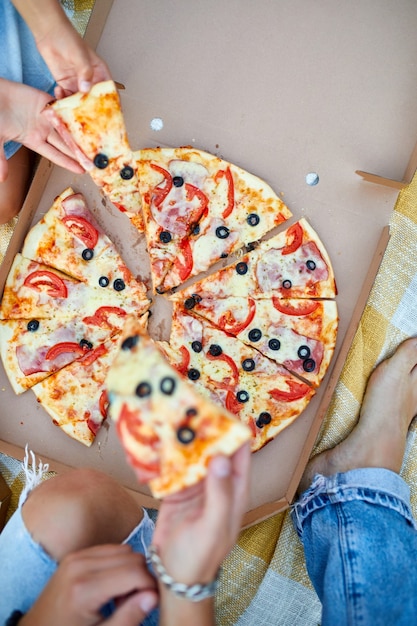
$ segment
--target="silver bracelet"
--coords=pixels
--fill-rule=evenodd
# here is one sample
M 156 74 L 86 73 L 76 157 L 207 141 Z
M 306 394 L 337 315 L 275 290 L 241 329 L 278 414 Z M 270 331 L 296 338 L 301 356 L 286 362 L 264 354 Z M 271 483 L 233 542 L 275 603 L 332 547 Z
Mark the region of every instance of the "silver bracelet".
M 151 545 L 148 550 L 148 561 L 152 564 L 154 572 L 158 579 L 171 591 L 177 596 L 195 602 L 203 600 L 214 595 L 218 585 L 218 575 L 216 579 L 207 584 L 202 584 L 198 583 L 191 585 L 187 585 L 183 583 L 176 582 L 166 571 L 158 554 L 157 549 L 154 545 Z

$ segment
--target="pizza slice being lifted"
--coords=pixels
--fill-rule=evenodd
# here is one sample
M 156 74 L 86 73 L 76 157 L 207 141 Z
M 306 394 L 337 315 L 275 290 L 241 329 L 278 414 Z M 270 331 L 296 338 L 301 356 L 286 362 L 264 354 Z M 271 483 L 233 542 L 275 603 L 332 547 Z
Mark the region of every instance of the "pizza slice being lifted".
M 251 431 L 230 413 L 204 398 L 172 368 L 153 342 L 146 334 L 136 320 L 130 317 L 124 329 L 121 346 L 107 377 L 107 388 L 110 402 L 109 414 L 116 423 L 117 431 L 130 463 L 136 471 L 140 481 L 148 484 L 155 497 L 162 498 L 196 483 L 206 476 L 208 463 L 213 456 L 220 454 L 231 455 L 246 441 L 250 441 Z
M 211 154 L 195 149 L 185 148 L 159 148 L 142 150 L 135 153 L 142 201 L 143 214 L 154 289 L 161 293 L 208 269 L 216 262 L 248 244 L 259 239 L 269 231 L 289 218 L 292 214 L 267 183 L 239 167 Z
M 136 217 L 136 225 L 141 231 L 141 202 L 134 158 L 129 144 L 119 96 L 115 83 L 110 80 L 95 84 L 88 93 L 77 93 L 49 104 L 43 112 L 73 152 L 79 162 L 114 205 L 120 210 Z

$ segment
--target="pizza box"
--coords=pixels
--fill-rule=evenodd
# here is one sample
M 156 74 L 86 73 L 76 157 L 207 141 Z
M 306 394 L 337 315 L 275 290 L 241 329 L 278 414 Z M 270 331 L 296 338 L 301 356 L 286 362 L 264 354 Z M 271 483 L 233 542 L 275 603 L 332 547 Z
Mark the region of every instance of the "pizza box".
M 86 35 L 109 65 L 114 79 L 125 87 L 120 92 L 130 142 L 133 148 L 190 145 L 218 155 L 265 179 L 291 208 L 294 221 L 304 216 L 319 234 L 333 262 L 338 287 L 339 333 L 334 359 L 319 390 L 303 414 L 278 437 L 253 456 L 250 502 L 245 520 L 247 526 L 289 507 L 332 395 L 389 236 L 387 225 L 399 188 L 371 184 L 361 179 L 356 170 L 374 171 L 388 178 L 402 180 L 416 139 L 410 132 L 417 113 L 416 88 L 407 64 L 417 53 L 417 15 L 409 3 L 402 0 L 394 11 L 389 0 L 366 0 L 358 5 L 325 1 L 319 5 L 303 0 L 294 3 L 261 1 L 238 3 L 213 0 L 209 3 L 180 0 L 172 7 L 162 0 L 100 0 L 96 5 Z M 105 423 L 91 449 L 71 439 L 53 425 L 30 391 L 16 397 L 0 367 L 0 451 L 22 459 L 26 443 L 58 472 L 72 467 L 89 466 L 107 472 L 131 490 L 144 506 L 159 507 L 145 486 L 139 485 L 127 464 L 112 423 Z M 0 272 L 0 290 L 28 229 L 49 209 L 55 196 L 69 186 L 84 194 L 93 213 L 117 246 L 135 275 L 147 277 L 148 268 L 144 244 L 123 215 L 105 200 L 87 175 L 74 175 L 41 159 Z M 150 332 L 158 339 L 169 336 L 169 311 L 163 297 L 156 297 Z

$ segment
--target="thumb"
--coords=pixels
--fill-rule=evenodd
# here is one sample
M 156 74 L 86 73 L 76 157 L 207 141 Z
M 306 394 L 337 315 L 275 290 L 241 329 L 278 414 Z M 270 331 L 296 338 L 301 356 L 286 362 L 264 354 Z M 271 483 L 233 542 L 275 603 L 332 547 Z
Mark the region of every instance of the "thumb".
M 224 456 L 217 456 L 210 461 L 208 473 L 206 481 L 206 498 L 205 503 L 206 513 L 214 527 L 222 527 L 228 520 L 232 511 L 233 498 L 232 495 L 233 486 L 232 473 L 232 467 L 231 458 Z
M 146 591 L 138 592 L 132 595 L 125 600 L 108 620 L 105 621 L 106 626 L 136 626 L 144 620 L 147 614 L 157 606 L 158 602 L 158 597 L 156 592 L 148 590 Z
M 2 182 L 6 181 L 8 174 L 8 165 L 7 160 L 5 156 L 4 149 L 4 144 L 2 144 L 0 148 L 0 182 Z

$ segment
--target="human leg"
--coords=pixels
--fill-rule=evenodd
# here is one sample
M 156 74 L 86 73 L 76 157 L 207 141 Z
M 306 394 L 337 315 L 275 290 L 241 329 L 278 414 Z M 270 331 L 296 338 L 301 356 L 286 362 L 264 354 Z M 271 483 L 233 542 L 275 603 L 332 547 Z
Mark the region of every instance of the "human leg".
M 30 493 L 26 501 L 13 516 L 0 535 L 0 586 L 2 590 L 2 599 L 0 603 L 0 624 L 4 623 L 13 610 L 28 611 L 58 566 L 59 562 L 67 553 L 98 544 L 127 542 L 136 551 L 144 552 L 152 537 L 153 524 L 131 496 L 116 481 L 105 475 L 92 470 L 74 470 L 43 482 Z
M 21 209 L 31 181 L 35 159 L 35 155 L 27 148 L 23 146 L 8 160 L 8 175 L 6 179 L 0 183 L 0 225 L 8 223 L 14 217 L 18 214 Z
M 398 475 L 403 459 L 408 428 L 417 411 L 417 339 L 412 339 L 403 343 L 392 357 L 377 367 L 369 381 L 357 426 L 347 438 L 336 447 L 313 458 L 307 467 L 300 486 L 303 492 L 294 507 L 293 518 L 304 547 L 308 572 L 323 605 L 323 624 L 368 624 L 377 625 L 413 623 L 417 612 L 417 600 L 414 588 L 414 581 L 417 574 L 417 533 L 409 502 L 409 488 Z

